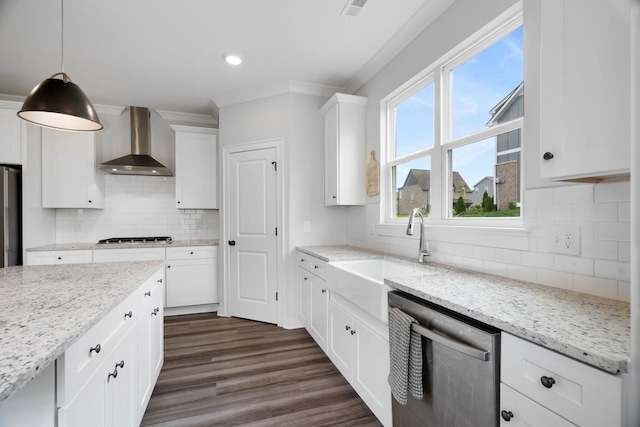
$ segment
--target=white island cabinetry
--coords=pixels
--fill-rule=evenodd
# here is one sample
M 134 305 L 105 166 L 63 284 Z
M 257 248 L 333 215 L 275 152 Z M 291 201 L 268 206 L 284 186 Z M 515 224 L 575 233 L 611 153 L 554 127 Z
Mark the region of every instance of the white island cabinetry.
M 98 426 L 130 426 L 139 425 L 147 405 L 163 360 L 163 323 L 152 318 L 159 317 L 148 313 L 150 306 L 155 304 L 160 309 L 156 312 L 161 317 L 163 273 L 162 268 L 73 344 L 57 361 L 57 399 L 59 427 L 71 427 L 87 425 Z
M 98 154 L 102 152 L 100 147 L 101 137 L 99 133 L 75 132 L 67 132 L 43 128 L 42 133 L 42 208 L 91 208 L 104 209 L 104 175 L 96 166 L 99 161 Z
M 217 129 L 190 126 L 170 125 L 175 132 L 176 184 L 176 208 L 181 209 L 218 209 L 217 196 Z

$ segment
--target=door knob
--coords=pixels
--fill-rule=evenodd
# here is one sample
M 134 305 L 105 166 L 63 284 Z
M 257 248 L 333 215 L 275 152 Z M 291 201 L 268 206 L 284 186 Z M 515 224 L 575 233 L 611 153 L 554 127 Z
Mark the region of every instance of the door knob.
M 235 246 L 236 244 L 235 240 L 229 240 L 228 242 L 230 246 Z

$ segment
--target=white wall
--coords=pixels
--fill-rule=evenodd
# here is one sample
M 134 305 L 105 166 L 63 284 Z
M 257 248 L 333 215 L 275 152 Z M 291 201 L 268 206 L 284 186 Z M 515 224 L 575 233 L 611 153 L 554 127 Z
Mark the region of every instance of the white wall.
M 431 244 L 432 261 L 567 289 L 628 301 L 630 297 L 630 196 L 629 183 L 601 184 L 557 184 L 540 180 L 538 166 L 539 138 L 539 41 L 539 5 L 525 1 L 525 38 L 526 122 L 523 154 L 525 167 L 524 188 L 524 229 L 511 231 L 489 230 L 463 231 L 441 227 L 427 227 L 427 236 Z M 511 1 L 478 2 L 471 0 L 458 0 L 439 18 L 379 73 L 364 85 L 356 94 L 369 97 L 368 112 L 368 148 L 380 152 L 383 144 L 380 134 L 381 114 L 379 101 L 515 3 Z M 417 237 L 404 236 L 404 226 L 380 226 L 380 198 L 370 198 L 366 207 L 349 208 L 349 244 L 381 250 L 404 256 L 416 256 L 418 245 Z M 549 250 L 554 227 L 560 225 L 580 225 L 582 242 L 580 256 L 555 255 Z
M 219 133 L 221 147 L 280 138 L 283 143 L 283 183 L 284 187 L 283 202 L 284 240 L 282 276 L 279 281 L 279 292 L 282 297 L 280 307 L 284 312 L 283 327 L 299 326 L 297 315 L 298 290 L 297 285 L 297 264 L 295 260 L 295 248 L 299 246 L 329 244 L 346 244 L 346 208 L 324 208 L 324 171 L 323 118 L 318 111 L 327 98 L 306 95 L 284 94 L 220 108 L 220 124 Z M 304 221 L 310 221 L 311 232 L 303 232 Z M 219 255 L 225 256 L 225 250 L 221 250 Z

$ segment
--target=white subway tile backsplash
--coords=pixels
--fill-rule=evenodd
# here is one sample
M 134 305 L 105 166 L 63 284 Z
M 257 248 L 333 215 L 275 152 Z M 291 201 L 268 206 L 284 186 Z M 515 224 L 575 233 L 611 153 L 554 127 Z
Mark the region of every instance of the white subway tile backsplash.
M 630 280 L 630 266 L 628 262 L 617 261 L 601 260 L 595 260 L 595 276 L 600 277 L 613 279 L 625 281 Z
M 559 255 L 554 255 L 554 270 L 571 273 L 593 276 L 594 270 L 594 260 L 590 258 L 586 258 L 573 256 Z
M 593 240 L 583 240 L 581 242 L 581 254 L 583 257 L 614 260 L 619 260 L 619 243 L 615 241 Z
M 630 262 L 631 259 L 630 248 L 631 247 L 630 242 L 618 242 L 618 259 L 619 261 Z
M 618 299 L 622 301 L 630 302 L 631 298 L 631 291 L 630 282 L 628 281 L 618 281 L 618 295 L 617 299 Z
M 162 177 L 123 176 L 105 175 L 105 210 L 93 210 L 85 209 L 81 215 L 74 209 L 56 209 L 56 243 L 95 242 L 100 239 L 111 237 L 141 235 L 169 235 L 175 239 L 214 238 L 218 237 L 218 210 L 179 210 L 175 208 L 175 179 L 171 177 Z
M 570 290 L 572 290 L 573 276 L 571 273 L 561 272 L 553 270 L 541 269 L 537 269 L 536 283 L 548 286 Z
M 594 185 L 590 184 L 579 184 L 577 185 L 570 185 L 559 187 L 553 189 L 553 205 L 584 203 L 592 203 L 594 200 Z
M 522 260 L 522 251 L 513 250 L 507 249 L 499 249 L 499 248 L 495 250 L 495 260 L 501 262 L 509 264 L 517 264 L 515 265 L 521 264 Z
M 630 222 L 600 222 L 596 224 L 595 229 L 595 233 L 594 237 L 596 240 L 615 241 L 630 241 Z
M 554 261 L 554 254 L 547 253 L 528 251 L 530 252 L 523 252 L 522 257 L 522 265 L 531 267 L 547 269 L 553 269 Z
M 607 279 L 575 274 L 573 278 L 573 290 L 580 292 L 608 298 L 615 299 L 618 297 L 618 284 L 616 280 Z
M 595 196 L 594 200 L 597 202 L 614 201 L 630 201 L 630 181 L 623 181 L 623 182 L 600 184 L 595 186 Z
M 609 203 L 600 203 L 578 204 L 573 204 L 573 219 L 576 221 L 618 221 L 618 203 L 611 202 Z
M 619 202 L 618 205 L 618 221 L 630 221 L 631 219 L 631 206 L 630 202 Z

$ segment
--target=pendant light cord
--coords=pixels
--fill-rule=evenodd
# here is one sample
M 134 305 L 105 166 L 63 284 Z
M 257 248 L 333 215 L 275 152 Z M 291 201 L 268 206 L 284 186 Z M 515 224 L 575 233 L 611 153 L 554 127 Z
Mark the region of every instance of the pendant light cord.
M 64 0 L 61 0 L 61 35 L 60 39 L 61 43 L 61 71 L 64 75 Z

